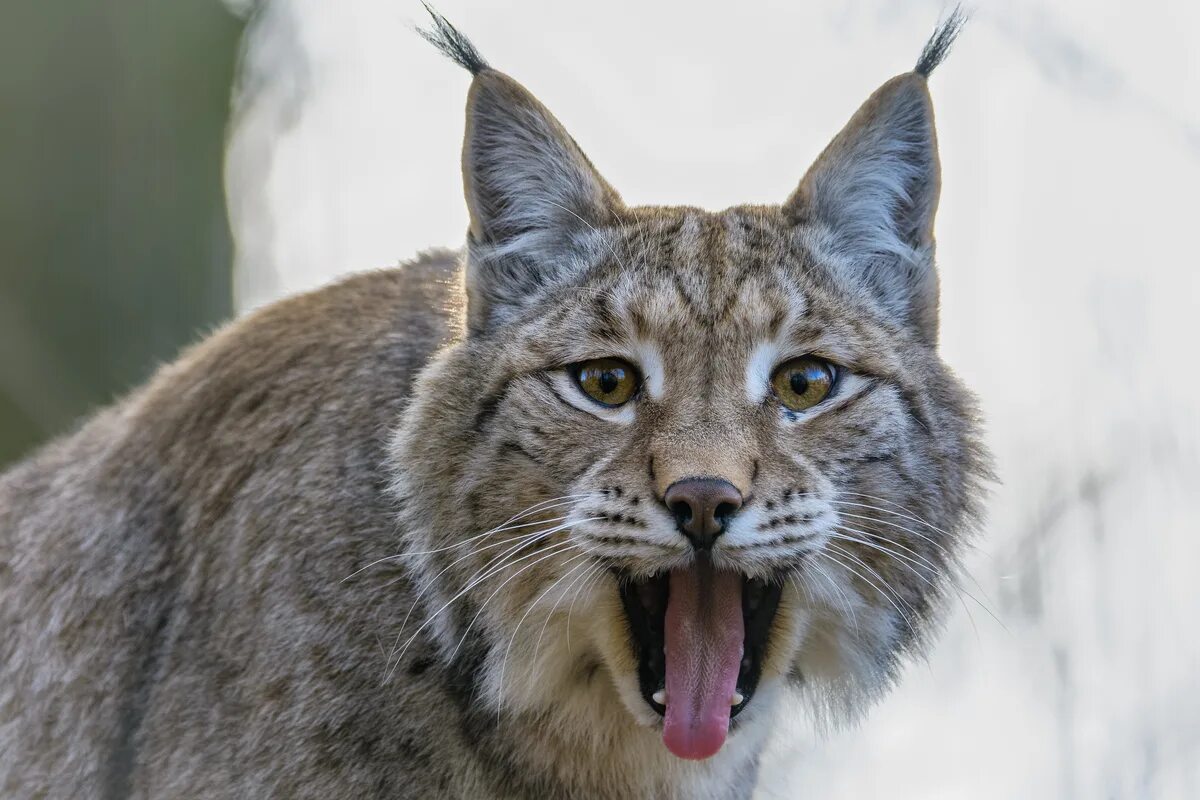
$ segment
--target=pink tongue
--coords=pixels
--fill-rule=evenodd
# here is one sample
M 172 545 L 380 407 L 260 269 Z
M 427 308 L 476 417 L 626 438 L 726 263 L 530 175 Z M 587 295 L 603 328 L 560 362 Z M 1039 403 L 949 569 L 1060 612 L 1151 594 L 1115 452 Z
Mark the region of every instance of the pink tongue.
M 735 690 L 742 654 L 744 635 L 741 595 L 742 579 L 735 573 L 713 571 L 706 561 L 671 572 L 665 622 L 666 707 L 663 738 L 668 749 L 676 756 L 689 759 L 705 759 L 718 752 L 727 737 L 731 709 L 730 700 Z

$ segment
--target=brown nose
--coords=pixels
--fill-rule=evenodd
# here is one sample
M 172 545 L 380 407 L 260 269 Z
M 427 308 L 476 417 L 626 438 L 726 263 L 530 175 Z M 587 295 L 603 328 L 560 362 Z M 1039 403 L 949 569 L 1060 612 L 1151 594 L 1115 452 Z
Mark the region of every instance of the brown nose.
M 726 480 L 711 478 L 686 478 L 673 483 L 664 494 L 664 502 L 676 519 L 680 532 L 687 536 L 697 550 L 708 550 L 717 537 L 723 533 L 728 521 L 742 506 L 743 497 L 735 486 Z

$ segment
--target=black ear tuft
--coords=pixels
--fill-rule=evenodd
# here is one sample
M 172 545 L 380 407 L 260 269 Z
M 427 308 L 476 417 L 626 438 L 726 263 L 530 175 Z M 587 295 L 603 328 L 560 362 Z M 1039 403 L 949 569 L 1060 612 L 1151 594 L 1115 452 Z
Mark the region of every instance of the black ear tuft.
M 433 19 L 433 29 L 418 28 L 417 33 L 440 50 L 443 54 L 474 75 L 491 68 L 468 38 L 452 25 L 448 20 L 424 1 L 423 5 Z
M 927 78 L 935 68 L 941 64 L 948 54 L 952 46 L 970 16 L 963 9 L 961 5 L 957 5 L 946 18 L 937 28 L 925 45 L 913 71 Z

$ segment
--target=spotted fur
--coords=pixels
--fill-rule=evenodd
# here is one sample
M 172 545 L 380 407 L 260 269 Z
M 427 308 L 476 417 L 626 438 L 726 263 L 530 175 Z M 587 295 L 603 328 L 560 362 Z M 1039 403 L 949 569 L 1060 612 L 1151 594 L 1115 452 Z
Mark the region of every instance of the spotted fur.
M 465 256 L 441 252 L 280 303 L 218 332 L 132 395 L 0 477 L 0 794 L 6 797 L 294 797 L 747 798 L 772 719 L 792 697 L 839 717 L 855 714 L 895 679 L 905 656 L 924 648 L 948 593 L 962 540 L 976 524 L 987 465 L 973 400 L 938 356 L 933 224 L 938 192 L 937 152 L 926 77 L 950 43 L 939 33 L 917 71 L 892 79 L 871 97 L 782 205 L 703 209 L 626 206 L 548 110 L 440 19 L 431 37 L 474 72 L 463 163 L 471 224 Z M 701 476 L 731 481 L 746 500 L 711 554 L 715 565 L 784 584 L 760 686 L 719 754 L 703 763 L 677 760 L 661 745 L 660 720 L 637 691 L 635 655 L 617 591 L 618 575 L 658 574 L 693 557 L 661 497 L 676 479 Z M 824 357 L 841 368 L 834 395 L 806 412 L 783 409 L 768 387 L 774 366 L 805 353 Z M 642 371 L 638 396 L 618 411 L 597 407 L 571 381 L 569 366 L 596 357 L 622 357 Z

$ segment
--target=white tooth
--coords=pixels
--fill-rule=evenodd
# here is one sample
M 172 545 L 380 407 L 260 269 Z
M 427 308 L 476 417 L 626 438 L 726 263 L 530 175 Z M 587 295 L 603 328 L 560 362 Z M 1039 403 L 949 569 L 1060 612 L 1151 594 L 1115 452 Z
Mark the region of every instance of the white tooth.
M 730 699 L 730 706 L 736 706 L 742 703 L 744 699 L 743 695 L 735 690 Z
M 652 700 L 657 704 L 665 706 L 666 704 L 666 694 L 664 690 L 659 690 L 652 694 Z

